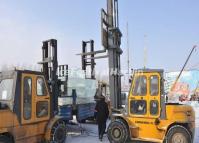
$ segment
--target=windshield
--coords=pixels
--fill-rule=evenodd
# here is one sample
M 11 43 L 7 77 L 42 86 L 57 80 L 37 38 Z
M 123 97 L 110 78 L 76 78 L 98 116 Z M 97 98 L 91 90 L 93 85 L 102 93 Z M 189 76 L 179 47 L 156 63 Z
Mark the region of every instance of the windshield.
M 139 95 L 140 96 L 145 96 L 147 92 L 147 81 L 146 76 L 137 76 L 135 79 L 135 81 L 133 91 L 133 95 L 135 96 Z
M 11 100 L 12 96 L 13 83 L 13 79 L 2 79 L 4 80 L 0 80 L 0 100 Z

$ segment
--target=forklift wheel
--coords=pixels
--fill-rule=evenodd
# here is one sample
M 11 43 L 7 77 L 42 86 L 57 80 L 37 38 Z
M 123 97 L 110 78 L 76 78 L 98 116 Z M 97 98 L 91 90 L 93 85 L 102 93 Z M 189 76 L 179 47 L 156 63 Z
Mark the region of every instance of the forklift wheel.
M 190 134 L 188 130 L 184 127 L 179 125 L 177 125 L 172 127 L 171 127 L 168 132 L 165 140 L 164 143 L 192 143 L 192 139 Z
M 65 122 L 61 120 L 62 121 L 57 121 L 53 126 L 51 132 L 51 138 L 50 142 L 60 143 L 64 143 L 66 139 L 66 127 Z
M 12 139 L 7 136 L 3 135 L 0 135 L 0 143 L 12 143 Z
M 129 138 L 129 132 L 128 128 L 125 123 L 122 120 L 118 119 L 120 120 L 116 120 L 112 122 L 111 122 L 108 128 L 108 133 L 107 131 L 108 138 L 110 142 L 111 143 L 125 143 Z

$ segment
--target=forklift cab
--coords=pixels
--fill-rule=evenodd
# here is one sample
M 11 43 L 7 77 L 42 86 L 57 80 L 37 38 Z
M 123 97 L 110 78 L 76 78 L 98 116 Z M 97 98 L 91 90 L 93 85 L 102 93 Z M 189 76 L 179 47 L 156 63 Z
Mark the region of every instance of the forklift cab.
M 44 137 L 45 132 L 44 132 L 48 122 L 50 118 L 50 97 L 44 76 L 41 72 L 27 71 L 23 71 L 15 70 L 12 71 L 0 73 L 0 101 L 1 105 L 0 110 L 0 135 L 5 134 L 9 136 L 6 140 L 7 142 L 11 140 L 17 142 L 20 140 L 27 141 L 35 142 L 41 141 L 42 137 Z M 7 137 L 6 135 L 3 139 Z
M 166 118 L 165 109 L 165 105 L 163 89 L 163 70 L 160 70 L 144 69 L 142 70 L 138 70 L 134 72 L 134 74 L 131 87 L 129 94 L 128 101 L 128 109 L 129 121 L 135 124 L 130 124 L 135 128 L 131 129 L 132 131 L 132 136 L 135 138 L 157 138 L 157 134 L 158 130 L 156 125 L 158 124 L 161 119 L 165 119 Z M 150 128 L 150 132 L 148 132 L 149 130 Z M 161 139 L 161 137 L 158 138 Z M 148 128 L 145 127 L 147 126 Z
M 66 124 L 67 119 L 64 117 L 59 115 L 58 110 L 58 97 L 60 94 L 60 86 L 65 83 L 58 81 L 58 76 L 60 73 L 64 66 L 60 66 L 59 70 L 58 72 L 57 49 L 57 40 L 53 39 L 49 39 L 51 40 L 43 41 L 42 52 L 43 57 L 41 62 L 38 63 L 43 65 L 42 72 L 23 70 L 17 70 L 1 72 L 0 75 L 0 142 L 7 143 L 7 142 L 11 143 L 14 142 L 18 143 L 27 142 L 39 142 L 43 141 L 52 142 L 58 142 L 62 143 L 65 142 L 66 134 Z
M 48 92 L 46 82 L 44 77 L 42 74 L 30 73 L 22 73 L 21 78 L 21 108 L 22 106 L 21 113 L 21 118 L 23 123 L 31 123 L 41 121 L 49 120 L 50 116 L 50 96 Z
M 145 117 L 158 118 L 160 117 L 161 109 L 165 106 L 161 106 L 161 95 L 164 93 L 161 93 L 161 85 L 164 84 L 160 82 L 164 81 L 162 79 L 163 70 L 153 70 L 153 72 L 151 72 L 152 70 L 139 70 L 135 71 L 131 88 L 129 96 L 129 115 L 130 115 L 134 117 Z

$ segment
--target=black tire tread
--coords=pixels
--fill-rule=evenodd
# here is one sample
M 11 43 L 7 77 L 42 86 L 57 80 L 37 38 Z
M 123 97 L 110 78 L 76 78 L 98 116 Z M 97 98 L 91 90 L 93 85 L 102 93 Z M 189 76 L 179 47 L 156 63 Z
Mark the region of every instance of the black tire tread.
M 188 141 L 188 143 L 193 143 L 193 142 L 190 132 L 183 126 L 179 125 L 175 125 L 171 127 L 168 131 L 166 137 L 164 141 L 164 143 L 172 143 L 170 140 L 172 136 L 175 132 L 179 132 L 183 133 L 186 137 Z
M 114 121 L 109 125 L 107 135 L 108 133 L 108 138 L 110 142 L 111 143 L 127 143 L 125 142 L 129 141 L 129 131 L 128 127 L 122 119 L 117 119 Z M 119 141 L 114 141 L 112 137 L 111 136 L 111 132 L 110 134 L 111 131 L 110 130 L 114 127 L 111 127 L 117 125 L 120 124 L 121 125 L 123 129 L 126 134 L 124 134 L 122 139 Z
M 64 121 L 59 121 L 55 122 L 55 123 L 52 128 L 51 132 L 51 136 L 50 143 L 55 143 L 53 142 L 60 143 L 65 143 L 63 142 L 58 142 L 53 139 L 54 138 L 53 136 L 54 132 L 53 134 L 54 130 L 55 132 L 54 127 L 60 126 L 59 125 L 59 123 L 61 127 L 62 125 L 63 129 L 64 127 L 66 131 L 66 127 L 66 126 Z M 66 132 L 64 133 L 66 136 Z

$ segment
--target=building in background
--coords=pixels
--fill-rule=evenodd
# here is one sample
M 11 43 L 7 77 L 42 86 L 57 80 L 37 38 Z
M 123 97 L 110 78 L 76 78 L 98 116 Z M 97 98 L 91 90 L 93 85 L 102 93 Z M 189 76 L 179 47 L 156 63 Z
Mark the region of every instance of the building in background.
M 199 98 L 199 78 L 199 70 L 190 70 L 188 71 L 183 71 L 183 72 L 180 78 L 174 87 L 172 91 L 170 91 L 176 79 L 179 74 L 179 72 L 167 72 L 165 75 L 165 90 L 167 94 L 168 92 L 168 99 L 173 102 L 185 101 L 192 100 L 198 100 Z

